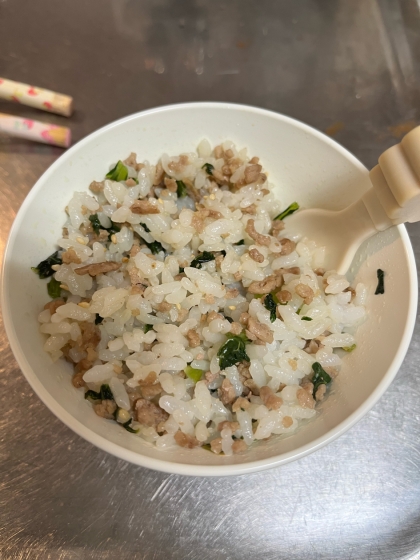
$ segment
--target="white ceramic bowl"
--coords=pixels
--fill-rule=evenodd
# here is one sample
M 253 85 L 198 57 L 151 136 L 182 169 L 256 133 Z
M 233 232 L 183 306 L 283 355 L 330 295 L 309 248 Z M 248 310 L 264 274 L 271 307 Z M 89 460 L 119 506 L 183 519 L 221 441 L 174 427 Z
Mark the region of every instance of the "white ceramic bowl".
M 102 176 L 110 164 L 134 151 L 143 159 L 155 162 L 164 151 L 171 154 L 194 150 L 201 139 L 206 136 L 213 145 L 230 138 L 240 147 L 248 147 L 249 153 L 260 157 L 285 206 L 296 199 L 305 207 L 315 206 L 332 209 L 343 208 L 362 194 L 369 186 L 368 172 L 357 159 L 329 138 L 309 127 L 288 117 L 252 107 L 221 103 L 191 103 L 152 109 L 117 121 L 88 136 L 61 156 L 37 182 L 22 205 L 12 228 L 4 259 L 2 301 L 5 325 L 12 349 L 23 372 L 33 389 L 54 414 L 79 435 L 105 451 L 135 464 L 168 472 L 190 475 L 227 475 L 247 473 L 279 465 L 306 455 L 336 438 L 357 422 L 378 400 L 394 378 L 408 348 L 415 321 L 417 305 L 417 280 L 415 262 L 407 233 L 403 226 L 379 234 L 368 242 L 357 255 L 351 275 L 368 286 L 372 295 L 376 284 L 376 270 L 381 267 L 386 273 L 386 290 L 383 296 L 370 296 L 368 321 L 359 328 L 357 350 L 345 357 L 343 370 L 333 384 L 333 391 L 322 406 L 322 414 L 291 437 L 284 439 L 274 438 L 254 446 L 247 453 L 230 457 L 218 456 L 201 449 L 159 451 L 121 428 L 96 416 L 91 406 L 71 384 L 71 366 L 60 360 L 54 364 L 43 350 L 44 336 L 38 332 L 37 315 L 48 299 L 45 284 L 36 278 L 30 268 L 51 253 L 65 219 L 64 209 L 74 190 L 85 190 L 92 180 Z

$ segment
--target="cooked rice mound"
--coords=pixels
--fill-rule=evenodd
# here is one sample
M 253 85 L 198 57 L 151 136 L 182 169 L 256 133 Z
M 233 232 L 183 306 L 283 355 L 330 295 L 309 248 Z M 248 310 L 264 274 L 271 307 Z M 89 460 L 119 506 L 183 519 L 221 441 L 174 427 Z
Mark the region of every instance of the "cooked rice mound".
M 44 348 L 54 360 L 64 358 L 74 365 L 73 385 L 85 392 L 96 413 L 162 449 L 177 446 L 188 448 L 201 446 L 210 451 L 227 455 L 243 452 L 256 440 L 295 432 L 301 422 L 313 418 L 335 384 L 333 380 L 339 373 L 344 352 L 355 348 L 354 332 L 365 316 L 366 288 L 361 284 L 351 288 L 346 277 L 322 270 L 325 249 L 287 232 L 287 219 L 275 219 L 285 208 L 274 192 L 257 157 L 248 158 L 246 149 L 238 150 L 231 141 L 211 149 L 209 142 L 203 139 L 196 152 L 171 157 L 164 153 L 157 165 L 138 163 L 135 153 L 109 171 L 107 179 L 91 183 L 90 192 L 75 192 L 66 209 L 68 218 L 59 241 L 58 264 L 52 265 L 53 284 L 59 291 L 39 315 L 40 331 L 48 335 Z

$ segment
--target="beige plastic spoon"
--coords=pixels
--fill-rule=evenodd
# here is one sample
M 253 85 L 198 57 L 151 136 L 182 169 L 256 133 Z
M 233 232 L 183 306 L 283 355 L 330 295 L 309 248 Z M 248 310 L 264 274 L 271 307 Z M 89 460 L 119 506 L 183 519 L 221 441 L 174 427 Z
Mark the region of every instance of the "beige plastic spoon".
M 325 270 L 335 270 L 341 274 L 345 274 L 349 268 L 357 250 L 365 240 L 378 232 L 402 223 L 420 221 L 420 125 L 407 134 L 400 143 L 388 149 L 379 157 L 378 164 L 370 172 L 372 187 L 357 201 L 342 211 L 331 211 L 319 209 L 308 209 L 302 210 L 286 218 L 287 230 L 301 234 L 315 241 L 317 245 L 326 247 Z

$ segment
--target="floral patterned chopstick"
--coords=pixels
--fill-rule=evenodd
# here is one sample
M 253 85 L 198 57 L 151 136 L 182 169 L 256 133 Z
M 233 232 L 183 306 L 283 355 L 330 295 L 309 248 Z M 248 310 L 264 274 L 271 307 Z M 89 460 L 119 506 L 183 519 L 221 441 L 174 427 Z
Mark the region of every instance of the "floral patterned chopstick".
M 73 109 L 73 98 L 69 96 L 61 94 L 48 90 L 13 81 L 0 77 L 0 98 L 9 100 L 50 112 L 55 113 L 69 117 L 72 113 Z
M 71 132 L 69 128 L 33 120 L 22 118 L 12 115 L 0 113 L 0 132 L 19 137 L 39 142 L 66 148 L 70 146 L 71 140 Z

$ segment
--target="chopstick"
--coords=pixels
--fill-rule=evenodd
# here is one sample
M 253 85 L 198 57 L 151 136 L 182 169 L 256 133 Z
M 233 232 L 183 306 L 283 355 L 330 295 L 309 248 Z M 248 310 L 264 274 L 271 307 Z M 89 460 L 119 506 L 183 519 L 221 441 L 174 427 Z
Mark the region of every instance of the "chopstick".
M 0 132 L 34 141 L 66 148 L 71 144 L 71 132 L 69 128 L 41 122 L 30 119 L 25 119 L 12 115 L 0 113 Z
M 17 82 L 0 77 L 0 98 L 9 100 L 50 112 L 55 113 L 69 117 L 72 113 L 73 109 L 73 98 L 69 96 L 44 89 Z

